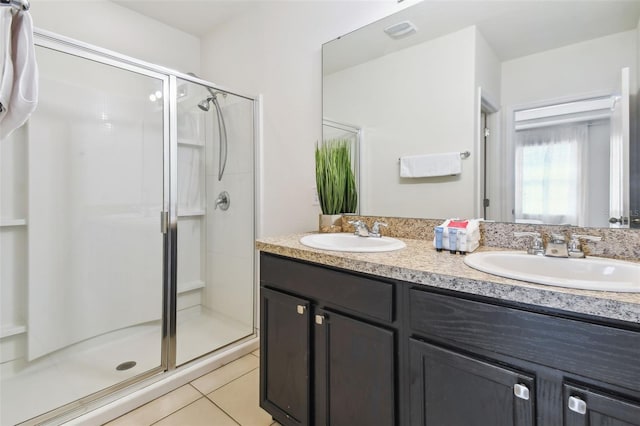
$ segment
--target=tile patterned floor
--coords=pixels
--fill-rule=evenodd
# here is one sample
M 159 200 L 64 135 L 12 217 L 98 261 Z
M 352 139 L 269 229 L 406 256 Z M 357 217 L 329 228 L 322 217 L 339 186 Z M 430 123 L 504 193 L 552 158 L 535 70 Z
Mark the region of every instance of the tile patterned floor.
M 272 420 L 271 416 L 258 406 L 259 378 L 259 352 L 256 351 L 203 376 L 136 409 L 106 424 L 106 426 L 148 426 L 153 425 L 166 426 L 270 426 L 279 424 Z

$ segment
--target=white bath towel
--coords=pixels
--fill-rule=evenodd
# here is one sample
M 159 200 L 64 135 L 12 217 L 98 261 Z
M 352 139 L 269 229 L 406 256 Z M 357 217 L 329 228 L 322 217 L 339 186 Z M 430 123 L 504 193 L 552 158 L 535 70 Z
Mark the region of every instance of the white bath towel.
M 400 177 L 407 178 L 433 177 L 440 176 L 447 176 L 460 174 L 462 166 L 461 161 L 461 157 L 459 152 L 452 152 L 448 153 L 411 156 L 405 156 L 400 158 Z
M 13 83 L 13 62 L 11 58 L 11 30 L 12 14 L 11 7 L 0 7 L 0 122 L 6 114 L 11 94 Z
M 11 27 L 11 43 L 13 67 L 14 72 L 13 79 L 12 91 L 7 107 L 7 111 L 0 121 L 0 139 L 7 137 L 16 129 L 23 125 L 37 106 L 38 94 L 38 72 L 33 41 L 33 26 L 32 19 L 28 11 L 23 11 L 14 15 Z

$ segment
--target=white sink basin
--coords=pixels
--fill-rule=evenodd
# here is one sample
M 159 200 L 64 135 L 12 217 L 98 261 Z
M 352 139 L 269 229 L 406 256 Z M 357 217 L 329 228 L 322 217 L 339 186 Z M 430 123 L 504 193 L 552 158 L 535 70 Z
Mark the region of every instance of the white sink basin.
M 541 284 L 581 289 L 620 292 L 640 292 L 640 264 L 616 260 L 589 257 L 584 259 L 558 258 L 530 255 L 523 252 L 498 252 L 478 252 L 466 256 L 464 262 L 469 266 L 475 269 L 495 275 Z
M 349 233 L 325 233 L 323 234 L 314 234 L 305 236 L 300 239 L 301 244 L 317 249 L 347 252 L 382 252 L 393 251 L 405 248 L 406 244 L 398 239 L 387 237 L 362 237 Z

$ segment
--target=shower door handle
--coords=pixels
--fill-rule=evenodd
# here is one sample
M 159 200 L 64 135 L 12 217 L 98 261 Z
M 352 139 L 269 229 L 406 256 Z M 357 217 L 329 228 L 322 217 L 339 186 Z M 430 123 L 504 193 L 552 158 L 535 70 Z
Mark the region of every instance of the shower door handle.
M 168 231 L 169 227 L 169 213 L 166 211 L 161 211 L 160 214 L 160 219 L 161 233 L 165 235 Z

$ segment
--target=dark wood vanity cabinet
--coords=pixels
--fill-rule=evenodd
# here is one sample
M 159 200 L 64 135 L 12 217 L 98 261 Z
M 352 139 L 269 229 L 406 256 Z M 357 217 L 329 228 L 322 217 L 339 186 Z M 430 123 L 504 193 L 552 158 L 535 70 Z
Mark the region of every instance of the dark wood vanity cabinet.
M 322 425 L 343 426 L 366 425 L 398 425 L 396 397 L 398 340 L 395 319 L 395 283 L 363 275 L 346 273 L 269 255 L 261 254 L 261 348 L 260 405 L 282 425 Z
M 261 253 L 261 350 L 260 405 L 283 425 L 348 426 L 368 425 L 442 426 L 640 426 L 640 327 L 634 324 L 607 321 L 585 316 L 579 318 L 565 313 L 516 304 L 330 268 L 278 256 Z
M 261 364 L 260 393 L 261 405 L 277 419 L 287 418 L 287 422 L 280 421 L 286 425 L 309 425 L 310 395 L 309 381 L 311 340 L 310 331 L 310 301 L 261 287 Z
M 427 291 L 409 283 L 407 319 L 411 332 L 409 385 L 410 389 L 410 426 L 446 426 L 523 425 L 556 426 L 640 426 L 640 331 L 611 325 L 563 317 Z
M 502 426 L 533 426 L 535 422 L 535 396 L 533 391 L 535 378 L 529 374 L 468 356 L 411 338 L 409 345 L 411 361 L 410 371 L 411 425 L 436 425 L 459 426 L 483 425 Z

